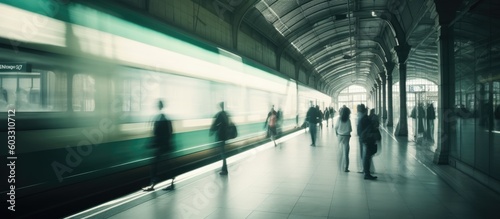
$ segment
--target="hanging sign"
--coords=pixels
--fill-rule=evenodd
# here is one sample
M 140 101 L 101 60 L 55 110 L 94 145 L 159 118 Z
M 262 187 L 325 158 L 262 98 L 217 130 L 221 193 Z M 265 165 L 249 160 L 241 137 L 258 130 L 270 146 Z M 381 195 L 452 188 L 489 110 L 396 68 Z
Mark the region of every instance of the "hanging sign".
M 409 85 L 409 91 L 407 92 L 414 93 L 421 92 L 425 92 L 425 85 Z

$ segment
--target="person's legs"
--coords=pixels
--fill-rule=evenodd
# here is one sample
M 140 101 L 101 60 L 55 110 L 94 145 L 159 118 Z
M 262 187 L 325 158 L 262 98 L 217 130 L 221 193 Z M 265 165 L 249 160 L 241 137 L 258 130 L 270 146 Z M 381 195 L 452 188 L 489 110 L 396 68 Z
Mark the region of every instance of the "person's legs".
M 220 145 L 221 149 L 221 155 L 223 163 L 220 174 L 223 175 L 227 175 L 228 173 L 227 165 L 226 161 L 225 146 L 225 141 L 221 141 L 221 147 Z
M 366 150 L 367 146 L 367 145 L 363 143 L 363 146 L 362 146 L 364 150 L 363 151 L 363 171 L 365 175 L 365 178 L 368 175 L 370 175 L 370 157 Z
M 158 166 L 159 158 L 160 157 L 156 155 L 153 161 L 152 167 L 151 170 L 150 187 L 152 190 L 157 182 L 157 175 L 156 177 Z
M 363 172 L 364 164 L 364 149 L 365 147 L 360 137 L 358 137 L 359 153 L 359 157 L 361 162 L 360 163 L 360 170 L 358 171 Z
M 349 172 L 349 152 L 350 148 L 349 144 L 350 136 L 344 136 L 343 143 L 344 151 L 345 167 L 344 171 L 347 172 Z
M 156 149 L 156 151 L 154 153 L 154 157 L 151 164 L 150 179 L 150 186 L 143 188 L 144 191 L 153 191 L 154 189 L 154 187 L 158 180 L 157 177 L 158 163 L 159 165 L 160 155 L 161 155 L 158 149 Z
M 365 143 L 364 158 L 364 179 L 374 179 L 378 178 L 376 176 L 372 176 L 370 172 L 370 168 L 372 160 L 373 153 L 372 152 L 372 147 L 377 147 L 372 143 Z
M 310 123 L 309 125 L 312 143 L 311 146 L 315 146 L 316 138 L 316 128 L 317 128 L 315 123 Z
M 277 127 L 271 127 L 269 128 L 271 133 L 270 132 L 271 138 L 272 142 L 273 140 L 274 146 L 277 146 L 276 141 L 275 143 L 277 132 Z

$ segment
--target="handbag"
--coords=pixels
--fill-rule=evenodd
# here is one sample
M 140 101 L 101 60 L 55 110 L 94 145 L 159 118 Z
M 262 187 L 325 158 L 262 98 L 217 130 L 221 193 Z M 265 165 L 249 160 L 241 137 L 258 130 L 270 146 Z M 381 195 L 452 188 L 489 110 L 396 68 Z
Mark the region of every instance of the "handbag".
M 236 138 L 238 134 L 236 126 L 235 127 L 234 123 L 230 122 L 228 125 L 227 130 L 227 135 L 228 139 L 232 139 Z

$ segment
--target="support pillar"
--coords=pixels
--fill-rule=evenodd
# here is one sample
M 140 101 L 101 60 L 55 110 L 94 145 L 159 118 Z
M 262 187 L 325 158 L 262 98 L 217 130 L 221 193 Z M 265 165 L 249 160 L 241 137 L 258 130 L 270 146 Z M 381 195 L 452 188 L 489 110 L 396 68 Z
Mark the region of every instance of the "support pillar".
M 373 108 L 375 109 L 375 113 L 379 112 L 378 111 L 378 93 L 377 88 L 378 90 L 378 84 L 376 84 L 378 83 L 374 84 L 373 93 L 375 98 L 374 99 Z
M 439 64 L 438 101 L 437 113 L 438 117 L 438 125 L 437 148 L 434 155 L 434 163 L 439 164 L 448 164 L 450 150 L 456 135 L 456 131 L 455 127 L 456 123 L 456 119 L 454 119 L 455 95 L 455 74 L 454 51 L 454 44 L 453 27 L 450 27 L 450 24 L 455 17 L 456 10 L 459 4 L 460 3 L 452 4 L 445 0 L 434 0 L 436 7 L 438 23 L 438 60 Z
M 369 107 L 373 108 L 373 106 L 375 103 L 375 99 L 376 99 L 374 91 L 374 90 L 373 86 L 370 91 L 370 97 L 371 95 L 370 102 L 369 104 L 368 102 L 366 106 L 367 108 Z M 368 109 L 367 114 L 369 113 L 369 109 Z
M 400 98 L 400 115 L 398 124 L 395 131 L 394 135 L 399 136 L 408 136 L 407 110 L 406 105 L 407 100 L 406 95 L 406 86 L 407 66 L 406 62 L 411 48 L 405 41 L 403 44 L 395 47 L 398 56 L 399 62 L 399 68 L 400 84 L 399 88 Z
M 377 86 L 378 84 L 377 89 L 377 107 L 378 105 L 377 109 L 379 118 L 380 119 L 382 115 L 382 101 L 383 97 L 382 96 L 382 91 L 381 93 L 382 89 L 381 80 L 379 79 L 377 79 Z
M 386 102 L 387 98 L 386 91 L 386 74 L 383 70 L 380 74 L 381 81 L 382 85 L 382 106 L 381 110 L 382 110 L 381 116 L 382 120 L 382 124 L 386 124 L 385 123 L 387 119 L 387 115 Z
M 386 62 L 385 64 L 387 75 L 387 89 L 388 95 L 387 93 L 388 100 L 387 105 L 388 103 L 387 121 L 386 126 L 388 127 L 392 127 L 394 118 L 393 115 L 393 102 L 392 98 L 393 94 L 392 89 L 393 84 L 392 79 L 392 74 L 395 64 L 392 62 Z

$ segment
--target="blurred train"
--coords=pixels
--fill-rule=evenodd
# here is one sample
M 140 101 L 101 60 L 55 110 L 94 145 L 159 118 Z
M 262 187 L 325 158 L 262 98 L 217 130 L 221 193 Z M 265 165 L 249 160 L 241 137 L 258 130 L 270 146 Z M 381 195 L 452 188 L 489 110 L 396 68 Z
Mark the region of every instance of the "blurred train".
M 0 116 L 2 123 L 0 127 L 0 140 L 5 143 L 15 135 L 15 143 L 4 144 L 0 154 L 7 164 L 15 157 L 15 182 L 1 180 L 1 192 L 6 195 L 15 186 L 16 215 L 29 217 L 49 213 L 62 216 L 88 204 L 89 200 L 101 201 L 119 194 L 136 190 L 148 183 L 151 154 L 145 147 L 151 136 L 151 120 L 158 112 L 154 105 L 160 98 L 166 102 L 165 114 L 173 121 L 175 150 L 164 157 L 161 165 L 165 179 L 219 159 L 214 137 L 209 136 L 208 128 L 218 110 L 217 103 L 225 101 L 227 110 L 238 129 L 239 136 L 229 142 L 229 153 L 233 154 L 266 140 L 263 124 L 271 105 L 283 112 L 284 117 L 282 129 L 284 133 L 296 130 L 298 122 L 302 122 L 310 103 L 318 104 L 322 110 L 331 103 L 330 97 L 289 78 L 279 77 L 277 73 L 232 53 L 181 34 L 167 25 L 125 9 L 114 9 L 112 13 L 81 3 L 57 1 L 0 1 L 0 68 Z M 7 175 L 11 169 L 4 164 L 1 171 Z M 9 124 L 7 119 L 14 110 L 13 121 Z M 13 69 L 7 66 L 22 66 Z

